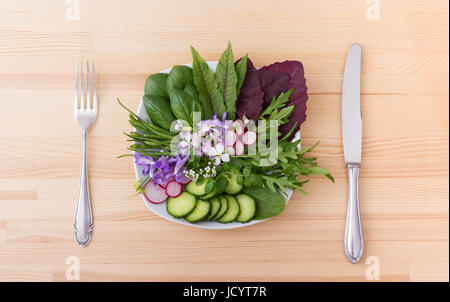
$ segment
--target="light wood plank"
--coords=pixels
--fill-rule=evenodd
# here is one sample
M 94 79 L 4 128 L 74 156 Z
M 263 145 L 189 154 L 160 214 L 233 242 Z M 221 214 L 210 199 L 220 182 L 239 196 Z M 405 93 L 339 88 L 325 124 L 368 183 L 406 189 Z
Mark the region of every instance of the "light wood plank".
M 149 0 L 81 1 L 80 21 L 66 21 L 64 1 L 4 0 L 0 13 L 0 99 L 4 108 L 0 126 L 0 281 L 66 281 L 66 257 L 75 256 L 80 260 L 80 281 L 366 281 L 367 258 L 379 257 L 381 281 L 448 281 L 449 189 L 449 78 L 448 1 L 401 0 L 393 1 L 381 0 L 380 21 L 368 21 L 365 16 L 367 6 L 364 1 L 351 0 L 305 1 L 292 0 L 268 1 Z M 319 139 L 321 143 L 313 153 L 335 176 L 336 184 L 315 176 L 305 187 L 309 196 L 295 193 L 286 210 L 275 219 L 247 228 L 220 232 L 196 229 L 168 222 L 149 212 L 139 197 L 132 197 L 134 176 L 131 159 L 115 159 L 126 150 L 127 143 L 121 133 L 130 130 L 126 113 L 115 103 L 118 96 L 132 108 L 137 108 L 147 75 L 174 65 L 191 62 L 189 46 L 193 45 L 209 60 L 216 60 L 230 39 L 237 57 L 248 52 L 257 67 L 279 60 L 298 59 L 304 63 L 309 93 L 307 121 L 302 127 L 303 146 L 309 146 Z M 366 250 L 361 263 L 355 266 L 346 260 L 343 251 L 343 238 L 347 192 L 347 176 L 343 161 L 341 134 L 341 89 L 347 48 L 353 41 L 363 45 L 362 96 L 364 138 L 360 191 Z M 89 135 L 88 152 L 89 172 L 95 224 L 93 242 L 85 249 L 77 248 L 73 238 L 72 222 L 77 191 L 80 160 L 80 130 L 73 120 L 72 104 L 74 63 L 82 59 L 95 61 L 97 65 L 100 111 L 99 118 Z

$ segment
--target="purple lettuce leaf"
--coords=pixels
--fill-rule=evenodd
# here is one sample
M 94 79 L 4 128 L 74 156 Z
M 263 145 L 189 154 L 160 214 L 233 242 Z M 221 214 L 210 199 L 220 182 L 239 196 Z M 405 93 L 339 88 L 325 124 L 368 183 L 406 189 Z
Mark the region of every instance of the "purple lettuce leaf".
M 256 120 L 260 113 L 263 107 L 264 93 L 261 87 L 261 83 L 259 73 L 249 58 L 247 61 L 247 70 L 244 82 L 240 90 L 240 92 L 236 102 L 236 112 L 238 117 L 242 119 L 244 115 L 249 119 Z
M 294 92 L 291 96 L 287 106 L 291 105 L 295 105 L 295 108 L 289 119 L 289 122 L 281 127 L 280 131 L 283 135 L 287 134 L 297 121 L 296 131 L 300 128 L 301 124 L 306 120 L 306 102 L 308 98 L 306 82 L 304 75 L 304 69 L 302 63 L 299 61 L 285 61 L 283 62 L 277 62 L 273 64 L 261 68 L 261 70 L 272 70 L 285 73 L 291 77 L 288 84 L 288 89 L 294 88 Z
M 264 93 L 264 100 L 263 107 L 266 108 L 271 102 L 273 98 L 279 96 L 280 94 L 289 90 L 288 85 L 290 78 L 290 76 L 286 73 L 268 69 L 260 69 L 259 72 L 261 84 L 262 89 Z

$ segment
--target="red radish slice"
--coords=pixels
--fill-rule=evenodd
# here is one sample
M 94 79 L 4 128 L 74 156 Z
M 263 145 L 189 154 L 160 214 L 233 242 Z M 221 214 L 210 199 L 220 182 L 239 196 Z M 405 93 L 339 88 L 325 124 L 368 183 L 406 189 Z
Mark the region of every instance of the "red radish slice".
M 235 155 L 235 149 L 231 146 L 227 146 L 225 149 L 225 153 L 226 153 L 233 156 Z
M 235 132 L 231 131 L 226 131 L 225 134 L 225 145 L 228 146 L 233 146 L 235 143 L 237 139 L 237 134 Z
M 242 142 L 246 145 L 251 145 L 255 143 L 257 138 L 257 136 L 256 132 L 252 131 L 247 131 L 247 132 L 243 134 L 242 138 Z
M 244 152 L 244 144 L 240 141 L 238 140 L 235 145 L 234 147 L 235 149 L 235 155 L 239 155 L 238 156 L 243 154 Z
M 237 120 L 233 122 L 233 128 L 238 136 L 241 136 L 244 132 L 244 124 L 241 120 Z
M 166 187 L 165 192 L 169 197 L 173 197 L 174 198 L 179 196 L 182 192 L 182 185 L 179 183 L 175 181 L 172 181 L 168 183 Z
M 148 182 L 145 187 L 146 192 L 144 195 L 150 203 L 158 204 L 162 203 L 167 200 L 168 196 L 165 191 L 165 189 L 154 183 L 150 182 Z
M 182 175 L 182 181 L 180 182 L 179 183 L 184 185 L 190 183 L 192 180 L 184 175 Z

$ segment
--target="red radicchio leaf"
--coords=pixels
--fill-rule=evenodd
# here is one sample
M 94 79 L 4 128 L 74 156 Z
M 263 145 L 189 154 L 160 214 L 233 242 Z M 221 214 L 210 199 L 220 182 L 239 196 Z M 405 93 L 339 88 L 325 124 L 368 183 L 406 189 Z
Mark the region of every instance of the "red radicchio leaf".
M 261 68 L 261 70 L 272 70 L 285 73 L 291 77 L 288 84 L 288 89 L 294 88 L 294 91 L 289 100 L 287 106 L 291 105 L 295 105 L 294 110 L 289 119 L 289 122 L 281 127 L 280 131 L 283 135 L 287 134 L 297 121 L 296 131 L 300 128 L 300 126 L 306 119 L 306 102 L 308 98 L 306 82 L 304 75 L 304 69 L 302 63 L 299 61 L 285 61 L 283 62 L 277 62 L 273 64 Z
M 238 97 L 236 103 L 236 112 L 239 118 L 242 119 L 244 115 L 249 119 L 253 120 L 257 119 L 262 109 L 263 105 L 263 101 L 264 93 L 262 89 L 258 70 L 254 66 L 249 58 L 247 61 L 247 70 L 245 78 Z
M 266 108 L 271 102 L 273 98 L 278 96 L 282 93 L 288 91 L 288 85 L 290 78 L 288 74 L 281 72 L 273 70 L 267 69 L 259 69 L 260 76 L 261 86 L 264 93 L 264 100 L 263 107 Z

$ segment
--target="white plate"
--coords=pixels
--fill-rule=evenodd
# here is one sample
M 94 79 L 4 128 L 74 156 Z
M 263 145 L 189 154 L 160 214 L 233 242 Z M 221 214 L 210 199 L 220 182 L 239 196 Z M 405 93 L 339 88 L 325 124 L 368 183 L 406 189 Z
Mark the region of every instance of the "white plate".
M 260 220 L 253 220 L 247 223 L 240 223 L 236 222 L 228 223 L 221 223 L 213 221 L 206 221 L 192 224 L 183 219 L 178 219 L 173 217 L 167 212 L 166 207 L 166 202 L 159 204 L 155 204 L 148 202 L 144 195 L 141 193 L 145 205 L 153 212 L 159 216 L 170 221 L 194 227 L 206 229 L 228 229 L 239 228 L 251 225 L 265 221 L 268 219 Z M 148 119 L 148 116 L 143 105 L 142 98 L 141 100 L 138 111 L 139 116 L 144 119 Z M 145 177 L 142 173 L 142 168 L 138 167 L 133 161 L 137 179 L 140 180 L 144 179 Z M 290 199 L 293 192 L 287 188 L 287 194 L 284 196 L 287 204 Z M 216 71 L 217 61 L 213 62 L 208 62 L 209 67 L 214 71 Z M 296 132 L 295 140 L 300 139 L 300 132 Z M 170 68 L 160 72 L 163 73 L 169 73 L 171 69 Z M 192 64 L 185 64 L 185 66 L 192 67 Z

